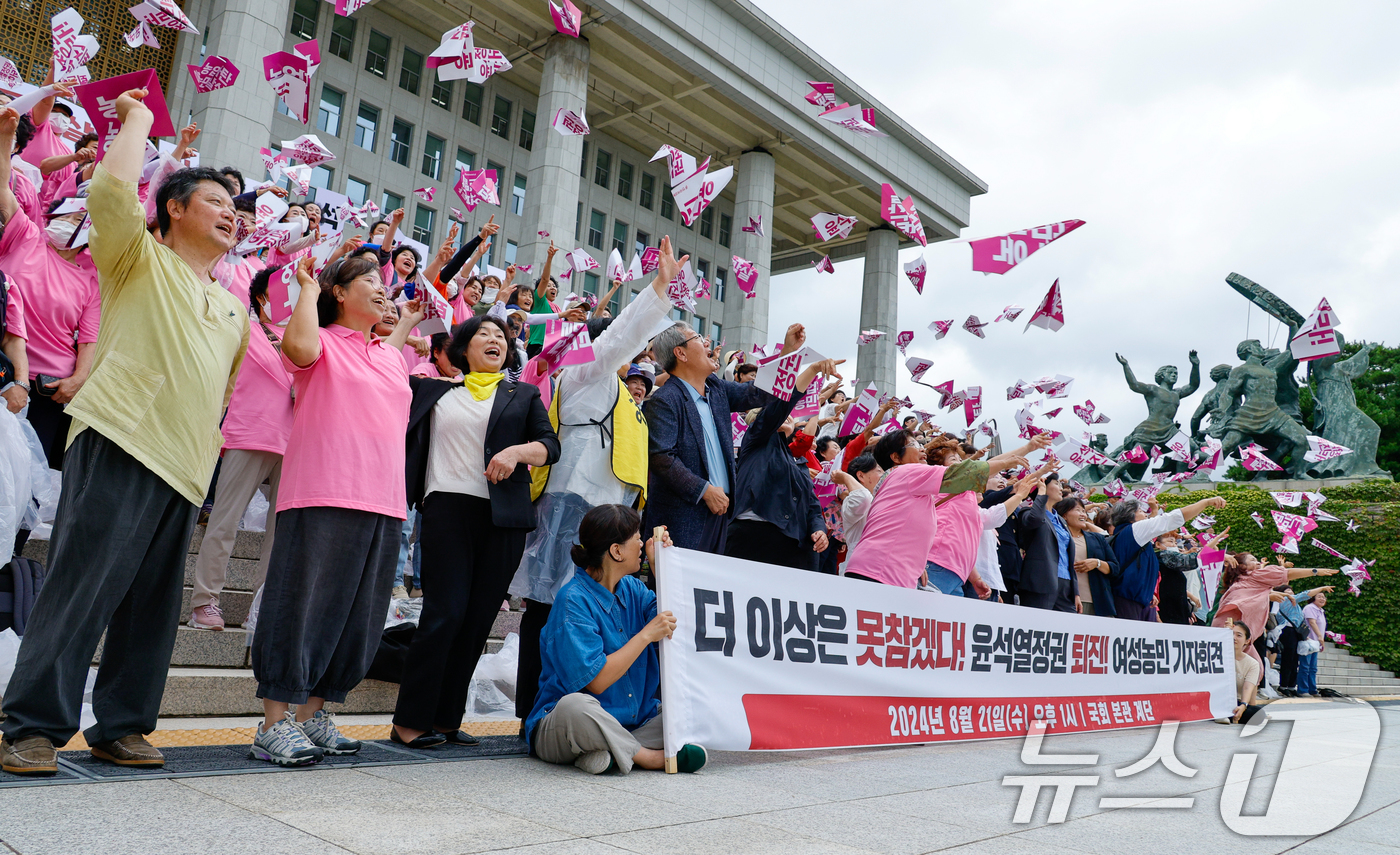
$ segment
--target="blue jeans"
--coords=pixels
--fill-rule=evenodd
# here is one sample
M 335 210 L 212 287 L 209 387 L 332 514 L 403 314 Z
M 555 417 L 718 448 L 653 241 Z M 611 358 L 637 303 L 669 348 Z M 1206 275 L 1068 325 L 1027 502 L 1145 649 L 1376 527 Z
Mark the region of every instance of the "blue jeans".
M 1318 652 L 1298 657 L 1297 691 L 1301 694 L 1316 694 L 1318 690 L 1316 681 Z
M 402 523 L 394 585 L 401 586 L 405 584 L 405 571 L 410 555 L 410 541 L 418 515 L 417 511 L 410 507 L 407 511 L 406 519 Z M 412 556 L 415 582 L 421 585 L 419 570 L 421 566 L 420 550 L 412 548 Z
M 928 575 L 930 584 L 944 594 L 960 597 L 964 596 L 963 579 L 956 573 L 930 561 L 926 563 L 926 571 Z

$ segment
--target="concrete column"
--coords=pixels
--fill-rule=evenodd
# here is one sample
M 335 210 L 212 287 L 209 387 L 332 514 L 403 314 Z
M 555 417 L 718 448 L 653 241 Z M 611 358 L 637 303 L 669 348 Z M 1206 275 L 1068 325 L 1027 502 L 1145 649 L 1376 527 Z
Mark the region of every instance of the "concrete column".
M 875 383 L 882 392 L 895 393 L 898 355 L 895 341 L 898 331 L 897 323 L 898 249 L 898 232 L 886 225 L 870 228 L 867 235 L 860 321 L 860 330 L 876 329 L 886 333 L 883 337 L 858 349 L 856 374 L 859 384 Z
M 282 49 L 287 25 L 289 3 L 284 0 L 213 0 L 209 6 L 209 35 L 206 56 L 220 55 L 228 58 L 240 69 L 235 85 L 204 94 L 194 93 L 191 102 L 194 117 L 202 131 L 196 146 L 200 152 L 202 164 L 217 168 L 227 165 L 240 169 L 249 181 L 261 179 L 259 149 L 269 144 L 276 97 L 263 77 L 263 57 Z M 184 67 L 178 63 L 171 76 L 188 77 Z M 329 4 L 322 7 L 322 15 L 334 15 Z M 199 63 L 197 46 L 190 62 Z M 177 129 L 182 123 L 182 117 L 174 116 Z M 312 95 L 320 90 L 313 82 Z M 314 100 L 310 115 L 315 116 Z M 181 38 L 199 39 L 193 35 Z
M 768 345 L 769 287 L 773 204 L 775 188 L 775 161 L 771 154 L 760 147 L 741 154 L 736 171 L 736 199 L 731 243 L 732 253 L 753 263 L 758 273 L 753 299 L 747 299 L 734 281 L 732 270 L 727 284 L 725 319 L 727 323 L 724 335 L 728 342 L 725 349 L 738 348 L 749 351 L 753 344 Z M 764 224 L 764 237 L 740 230 L 749 223 L 749 217 L 761 217 Z
M 590 46 L 587 39 L 555 34 L 547 41 L 537 109 L 537 127 L 530 159 L 523 217 L 525 232 L 520 238 L 520 260 L 536 265 L 534 270 L 541 272 L 551 238 L 564 251 L 572 248 L 580 184 L 579 168 L 585 137 L 562 135 L 549 126 L 560 107 L 585 116 L 589 70 Z M 554 276 L 563 271 L 563 256 L 557 256 Z M 539 231 L 548 232 L 552 237 L 539 238 Z

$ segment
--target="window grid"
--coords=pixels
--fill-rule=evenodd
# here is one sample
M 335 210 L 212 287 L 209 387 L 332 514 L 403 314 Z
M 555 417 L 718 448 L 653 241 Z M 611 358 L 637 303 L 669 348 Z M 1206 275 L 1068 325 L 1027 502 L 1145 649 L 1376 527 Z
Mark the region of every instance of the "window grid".
M 639 196 L 639 202 L 640 206 L 648 210 L 653 209 L 654 199 L 655 177 L 649 174 L 643 173 L 641 180 L 641 186 Z
M 720 302 L 724 302 L 725 296 L 727 273 L 727 269 L 717 266 L 715 279 L 712 283 L 712 299 Z
M 614 223 L 612 247 L 625 257 L 626 249 L 628 240 L 629 224 L 616 219 Z
M 395 117 L 391 131 L 389 156 L 391 160 L 403 166 L 409 166 L 413 125 Z
M 527 182 L 526 176 L 517 173 L 514 178 L 514 185 L 512 191 L 512 202 L 511 207 L 512 213 L 523 216 L 524 211 Z
M 332 28 L 328 46 L 331 54 L 342 60 L 350 61 L 352 56 L 356 25 L 355 19 L 336 15 L 332 15 Z
M 605 236 L 604 232 L 606 224 L 606 216 L 601 212 L 595 210 L 591 211 L 588 235 L 588 245 L 599 250 L 603 249 Z
M 430 99 L 432 104 L 444 109 L 450 109 L 452 97 L 452 81 L 448 81 L 434 80 Z
M 468 82 L 463 86 L 465 91 L 462 118 L 470 123 L 479 125 L 481 121 L 481 115 L 484 96 L 484 88 L 478 84 Z
M 619 161 L 617 193 L 623 198 L 630 200 L 632 196 L 633 166 L 625 161 Z
M 291 32 L 303 39 L 315 39 L 320 5 L 319 0 L 296 0 L 293 10 Z
M 731 216 L 726 214 L 721 213 L 719 216 L 719 233 L 718 242 L 726 248 L 730 247 L 731 242 L 732 220 Z
M 431 244 L 436 213 L 433 209 L 427 208 L 420 204 L 416 208 L 414 225 L 412 231 L 413 240 L 426 244 Z
M 611 176 L 611 154 L 602 150 L 597 150 L 596 157 L 593 183 L 606 189 L 610 186 Z
M 363 205 L 368 196 L 369 186 L 366 182 L 364 182 L 352 176 L 347 178 L 347 184 L 345 194 L 354 205 Z
M 391 42 L 389 37 L 372 29 L 368 41 L 365 65 L 365 70 L 381 78 L 387 77 L 387 62 L 391 47 Z
M 328 86 L 323 85 L 317 120 L 317 129 L 338 137 L 341 123 L 341 115 L 344 103 L 344 94 Z
M 643 254 L 649 245 L 650 237 L 648 233 L 638 230 L 635 237 L 634 248 L 635 254 L 639 256 Z
M 371 152 L 375 151 L 377 128 L 380 115 L 379 109 L 362 101 L 359 105 L 354 136 L 355 145 Z
M 429 133 L 425 138 L 423 157 L 421 168 L 421 173 L 435 180 L 441 178 L 442 164 L 446 141 Z
M 475 167 L 475 154 L 458 146 L 455 163 L 455 167 L 458 172 L 464 169 L 472 171 Z
M 491 129 L 492 133 L 507 140 L 509 137 L 512 102 L 498 95 L 494 102 Z
M 668 184 L 663 183 L 662 190 L 662 195 L 660 207 L 660 215 L 669 220 L 674 220 L 675 216 L 674 201 L 670 188 Z
M 713 238 L 714 214 L 714 208 L 708 208 L 701 214 L 700 221 L 700 233 L 703 238 Z
M 522 110 L 521 126 L 518 141 L 518 145 L 527 151 L 532 151 L 536 121 L 536 114 L 530 111 Z
M 398 87 L 417 95 L 419 94 L 424 66 L 424 55 L 406 46 L 403 51 Z
M 382 203 L 381 201 L 382 214 L 386 219 L 394 211 L 403 207 L 404 203 L 404 198 L 396 193 L 385 191 L 382 195 Z M 390 235 L 388 239 L 392 240 L 394 236 Z

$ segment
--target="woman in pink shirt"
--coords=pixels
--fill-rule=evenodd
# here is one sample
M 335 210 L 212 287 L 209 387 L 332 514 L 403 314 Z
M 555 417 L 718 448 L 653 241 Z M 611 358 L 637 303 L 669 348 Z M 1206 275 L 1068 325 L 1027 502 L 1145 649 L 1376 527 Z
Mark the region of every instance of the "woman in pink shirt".
M 374 658 L 389 603 L 406 500 L 403 451 L 411 395 L 395 336 L 381 341 L 370 332 L 383 315 L 386 300 L 375 262 L 356 255 L 325 267 L 318 282 L 311 277 L 312 259 L 305 258 L 296 266 L 301 293 L 282 339 L 281 361 L 293 377 L 295 396 L 293 422 L 287 443 L 277 504 L 277 538 L 271 556 L 252 648 L 252 666 L 266 715 L 251 748 L 252 756 L 283 766 L 315 764 L 323 755 L 358 752 L 360 744 L 341 735 L 323 704 L 341 702 L 363 677 Z M 416 304 L 410 304 L 411 322 L 422 320 Z M 295 719 L 288 710 L 289 704 L 298 706 Z
M 0 158 L 0 269 L 4 270 L 11 285 L 24 293 L 31 393 L 28 417 L 44 448 L 51 468 L 61 470 L 70 420 L 63 408 L 83 385 L 91 371 L 100 321 L 100 297 L 95 268 L 84 244 L 72 249 L 68 246 L 84 214 L 80 212 L 50 218 L 42 228 L 31 220 L 10 189 L 10 162 Z
M 292 378 L 282 362 L 280 352 L 282 329 L 273 325 L 267 313 L 269 279 L 277 269 L 265 269 L 252 279 L 250 309 L 258 324 L 251 331 L 247 355 L 237 377 L 221 430 L 225 441 L 212 510 L 196 562 L 189 626 L 195 629 L 221 631 L 225 625 L 217 602 L 226 581 L 227 568 L 240 520 L 250 500 L 265 480 L 269 483 L 268 506 L 276 508 L 283 459 L 293 422 Z M 276 515 L 269 512 L 253 587 L 255 592 L 265 581 L 275 539 Z
M 1239 619 L 1251 627 L 1263 627 L 1267 621 L 1273 589 L 1299 578 L 1334 575 L 1340 571 L 1334 568 L 1294 568 L 1285 566 L 1281 555 L 1278 564 L 1263 563 L 1250 552 L 1238 552 L 1226 556 L 1226 568 L 1222 576 L 1222 591 L 1212 626 L 1225 627 L 1227 618 Z M 1255 645 L 1248 648 L 1249 654 L 1263 666 L 1263 661 Z M 1263 638 L 1263 633 L 1259 633 L 1257 638 Z
M 859 542 L 847 563 L 846 576 L 909 588 L 917 587 L 924 573 L 939 521 L 935 503 L 940 495 L 953 495 L 984 490 L 989 469 L 1000 471 L 1015 465 L 1025 465 L 1024 456 L 1049 444 L 1049 435 L 1039 434 L 1026 446 L 988 461 L 962 461 L 948 467 L 925 465 L 925 452 L 910 430 L 900 429 L 884 434 L 876 444 L 873 457 L 888 473 L 878 487 Z

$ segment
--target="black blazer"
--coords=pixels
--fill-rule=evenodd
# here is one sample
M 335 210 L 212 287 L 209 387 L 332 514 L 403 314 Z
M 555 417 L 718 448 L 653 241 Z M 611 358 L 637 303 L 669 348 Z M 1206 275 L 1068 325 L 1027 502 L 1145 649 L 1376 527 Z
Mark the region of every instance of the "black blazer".
M 484 450 L 483 470 L 495 454 L 510 446 L 536 441 L 543 443 L 548 451 L 547 464 L 554 464 L 560 457 L 560 445 L 536 386 L 503 379 L 496 391 L 488 424 Z M 418 507 L 424 497 L 433 408 L 443 395 L 462 384 L 446 380 L 411 376 L 409 380 L 413 392 L 406 441 L 406 488 L 410 506 Z M 536 514 L 530 498 L 531 476 L 529 466 L 520 464 L 506 481 L 488 484 L 493 524 L 499 527 L 532 530 L 536 525 Z
M 1097 570 L 1091 570 L 1086 576 L 1092 597 L 1095 616 L 1116 617 L 1116 608 L 1114 600 L 1113 587 L 1121 575 L 1120 563 L 1106 535 L 1084 531 L 1087 557 L 1093 559 L 1100 559 L 1109 565 L 1110 572 L 1106 575 Z
M 1036 498 L 1031 506 L 1018 512 L 1019 536 L 1024 555 L 1019 582 L 1020 590 L 1041 594 L 1049 594 L 1058 591 L 1058 562 L 1060 553 L 1059 542 L 1049 515 L 1055 513 L 1046 507 L 1047 497 L 1043 494 Z M 1072 542 L 1065 550 L 1067 558 L 1072 558 Z M 1071 580 L 1073 578 L 1072 561 L 1070 561 Z
M 811 534 L 825 532 L 826 528 L 805 458 L 796 460 L 789 449 L 789 439 L 779 431 L 800 398 L 795 394 L 790 401 L 772 396 L 744 435 L 737 461 L 737 488 L 733 490 L 735 517 L 751 510 L 808 550 L 812 549 Z

